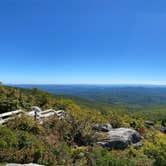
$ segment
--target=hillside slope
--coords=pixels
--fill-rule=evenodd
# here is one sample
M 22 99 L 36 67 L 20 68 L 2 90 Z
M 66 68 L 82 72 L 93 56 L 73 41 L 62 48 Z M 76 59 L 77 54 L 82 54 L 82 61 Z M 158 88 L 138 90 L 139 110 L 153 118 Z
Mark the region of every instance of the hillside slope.
M 36 105 L 44 109 L 52 108 L 55 109 L 65 109 L 67 116 L 61 120 L 55 117 L 44 120 L 42 124 L 25 115 L 21 117 L 15 117 L 15 120 L 10 121 L 3 126 L 0 126 L 0 162 L 5 163 L 36 163 L 51 166 L 61 165 L 68 166 L 108 166 L 112 165 L 123 166 L 160 166 L 164 166 L 166 162 L 166 135 L 158 130 L 158 127 L 161 127 L 160 121 L 156 121 L 153 126 L 149 128 L 144 125 L 145 121 L 142 117 L 137 117 L 133 114 L 129 114 L 123 110 L 113 108 L 102 111 L 85 106 L 86 107 L 81 107 L 70 100 L 65 99 L 62 97 L 56 97 L 55 95 L 35 89 L 30 90 L 17 88 L 7 87 L 0 85 L 0 108 L 1 112 L 4 112 L 20 108 L 26 111 L 28 111 L 32 105 Z M 132 146 L 127 147 L 123 150 L 114 149 L 108 150 L 102 147 L 96 142 L 99 137 L 104 137 L 105 134 L 94 131 L 93 128 L 95 124 L 111 124 L 115 130 L 120 127 L 133 129 L 143 136 L 143 146 L 140 148 L 135 148 Z
M 83 98 L 87 103 L 93 102 L 93 103 L 96 107 L 105 108 L 111 107 L 120 108 L 126 109 L 133 112 L 134 111 L 138 111 L 144 109 L 150 109 L 154 107 L 162 105 L 166 105 L 166 88 L 165 86 L 161 87 L 155 86 L 120 86 L 100 85 L 14 85 L 17 86 L 27 88 L 36 88 L 49 92 L 49 93 L 58 94 L 65 96 L 65 95 L 74 96 L 76 96 L 72 98 L 76 101 L 80 102 L 80 98 L 84 104 Z

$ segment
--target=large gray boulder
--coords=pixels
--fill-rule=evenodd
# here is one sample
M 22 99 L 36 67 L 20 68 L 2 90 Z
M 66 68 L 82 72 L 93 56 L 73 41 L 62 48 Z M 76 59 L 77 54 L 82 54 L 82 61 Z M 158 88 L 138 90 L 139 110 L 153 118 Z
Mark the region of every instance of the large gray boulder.
M 126 128 L 118 128 L 116 129 L 112 129 L 111 131 L 107 132 L 104 138 L 101 138 L 98 143 L 104 147 L 108 149 L 122 149 L 122 150 L 128 147 L 129 145 L 134 144 L 135 144 L 141 141 L 141 137 L 139 133 L 136 131 L 132 129 Z

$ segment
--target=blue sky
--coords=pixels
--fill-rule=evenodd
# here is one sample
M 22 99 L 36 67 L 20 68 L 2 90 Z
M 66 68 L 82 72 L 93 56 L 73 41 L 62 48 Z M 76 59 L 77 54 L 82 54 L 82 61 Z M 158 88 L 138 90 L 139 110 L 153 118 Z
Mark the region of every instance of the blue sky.
M 69 84 L 73 83 L 102 84 L 131 83 L 139 84 L 143 83 L 152 84 L 166 84 L 166 16 L 166 0 L 72 0 L 8 0 L 0 1 L 0 81 L 7 83 L 58 83 Z

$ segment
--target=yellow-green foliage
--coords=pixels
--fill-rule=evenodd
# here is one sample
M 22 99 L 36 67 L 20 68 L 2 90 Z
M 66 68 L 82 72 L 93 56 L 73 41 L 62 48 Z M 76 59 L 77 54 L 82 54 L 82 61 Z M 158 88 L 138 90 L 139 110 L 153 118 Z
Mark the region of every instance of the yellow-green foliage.
M 166 165 L 166 135 L 160 132 L 155 132 L 155 136 L 153 133 L 152 136 L 154 137 L 149 140 L 146 140 L 144 144 L 145 144 L 144 148 L 142 149 L 144 149 L 144 153 L 153 160 L 154 160 L 154 165 L 158 166 L 160 165 L 164 165 L 162 166 Z
M 33 118 L 26 116 L 28 115 L 24 115 L 20 118 L 21 117 L 15 117 L 14 121 L 10 121 L 7 123 L 7 127 L 8 127 L 14 130 L 19 130 L 26 131 L 28 132 L 37 135 L 35 134 L 39 134 L 45 131 L 42 130 L 44 130 L 42 126 L 35 122 Z
M 11 129 L 4 127 L 0 127 L 0 136 L 1 134 L 0 141 L 0 161 L 3 162 L 19 162 L 23 163 L 28 162 L 34 162 L 32 161 L 39 162 L 42 158 L 44 153 L 44 147 L 43 147 L 41 142 L 34 136 L 24 131 L 12 131 Z
M 166 165 L 166 135 L 160 132 L 155 128 L 146 128 L 144 125 L 144 120 L 140 117 L 133 116 L 133 114 L 128 114 L 125 110 L 111 109 L 100 111 L 85 107 L 83 108 L 73 102 L 74 101 L 55 97 L 55 96 L 36 89 L 30 90 L 12 88 L 0 86 L 0 112 L 12 111 L 16 109 L 21 108 L 28 111 L 32 105 L 36 105 L 45 109 L 49 108 L 58 109 L 64 109 L 66 112 L 66 117 L 60 120 L 56 117 L 53 117 L 44 121 L 42 125 L 25 115 L 20 118 L 16 116 L 14 121 L 10 121 L 4 126 L 0 126 L 0 162 L 4 163 L 9 162 L 24 163 L 33 162 L 50 166 L 62 165 L 67 166 L 124 166 L 162 166 Z M 113 150 L 115 151 L 109 151 L 96 145 L 96 135 L 92 128 L 95 124 L 103 124 L 106 123 L 111 123 L 113 127 L 128 127 L 133 128 L 139 132 L 143 129 L 143 148 L 137 149 L 131 146 L 123 151 Z M 157 126 L 161 125 L 158 121 Z

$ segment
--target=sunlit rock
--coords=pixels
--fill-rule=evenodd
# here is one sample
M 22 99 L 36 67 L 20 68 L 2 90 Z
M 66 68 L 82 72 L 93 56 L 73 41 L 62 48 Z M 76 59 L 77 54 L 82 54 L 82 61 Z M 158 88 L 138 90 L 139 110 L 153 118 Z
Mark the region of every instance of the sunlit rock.
M 110 130 L 112 131 L 107 132 L 104 138 L 101 138 L 99 142 L 98 143 L 104 147 L 108 149 L 122 149 L 122 150 L 128 147 L 129 145 L 134 144 L 135 144 L 141 141 L 141 137 L 139 133 L 136 131 L 132 129 L 126 128 L 119 128 L 115 129 Z

